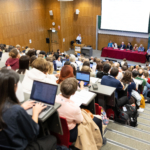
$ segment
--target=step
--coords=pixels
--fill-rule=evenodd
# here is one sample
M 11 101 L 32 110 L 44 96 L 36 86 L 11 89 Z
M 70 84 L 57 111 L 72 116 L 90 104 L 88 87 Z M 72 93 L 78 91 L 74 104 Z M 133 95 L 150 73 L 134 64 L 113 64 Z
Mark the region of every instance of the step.
M 150 134 L 150 126 L 145 125 L 140 123 L 137 124 L 139 125 L 135 128 L 137 128 L 146 132 L 149 132 Z
M 145 109 L 144 108 L 144 112 L 139 112 L 140 115 L 141 113 L 150 115 L 150 111 Z
M 106 138 L 119 143 L 128 147 L 130 147 L 134 149 L 141 150 L 147 150 L 145 149 L 149 150 L 150 148 L 150 144 L 148 144 L 144 143 L 139 140 L 136 140 L 120 134 L 110 131 L 107 131 L 105 135 Z
M 146 108 L 147 107 L 150 107 L 150 104 L 149 103 L 145 103 Z
M 124 126 L 116 123 L 110 122 L 109 123 L 107 127 L 109 129 L 114 130 L 127 135 L 130 136 L 132 136 L 134 139 L 134 137 L 140 140 L 144 141 L 148 141 L 149 143 L 150 135 L 150 134 L 143 132 L 139 130 L 134 129 L 136 128 Z
M 142 113 L 140 113 L 139 116 L 140 117 L 147 119 L 150 119 L 150 115 Z
M 138 123 L 141 123 L 146 125 L 150 125 L 150 120 L 140 117 L 138 117 L 137 120 Z
M 125 148 L 120 146 L 113 143 L 107 142 L 107 144 L 103 146 L 100 150 L 129 150 Z

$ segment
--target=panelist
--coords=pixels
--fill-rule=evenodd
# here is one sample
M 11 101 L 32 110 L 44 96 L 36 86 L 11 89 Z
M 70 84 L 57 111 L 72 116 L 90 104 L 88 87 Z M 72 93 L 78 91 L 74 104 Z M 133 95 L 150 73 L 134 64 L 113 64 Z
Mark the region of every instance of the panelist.
M 108 47 L 112 47 L 113 45 L 112 41 L 110 40 L 109 44 L 108 42 Z
M 138 47 L 136 43 L 133 48 L 134 51 L 138 51 Z
M 132 50 L 133 48 L 133 47 L 130 42 L 129 42 L 127 46 L 127 49 Z
M 150 46 L 149 49 L 147 51 L 147 57 L 146 55 L 147 61 L 149 61 L 150 55 Z
M 123 41 L 121 45 L 120 44 L 120 49 L 125 49 L 126 47 Z
M 113 43 L 112 47 L 115 49 L 118 49 L 117 43 Z
M 82 41 L 81 34 L 79 34 L 76 39 L 77 44 L 81 44 Z
M 144 48 L 142 44 L 140 44 L 140 48 L 139 46 L 138 51 L 144 52 Z

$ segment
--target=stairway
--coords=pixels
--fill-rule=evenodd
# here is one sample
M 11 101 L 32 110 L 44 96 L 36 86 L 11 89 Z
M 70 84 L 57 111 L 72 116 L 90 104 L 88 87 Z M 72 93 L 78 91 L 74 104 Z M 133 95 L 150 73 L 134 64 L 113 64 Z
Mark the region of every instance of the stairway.
M 101 150 L 150 150 L 150 104 L 146 104 L 146 106 L 144 112 L 140 113 L 139 112 L 138 122 L 138 126 L 134 128 L 134 127 L 129 126 L 120 124 L 115 122 L 111 120 L 110 121 L 105 131 L 104 137 L 108 138 L 107 139 L 107 144 L 102 147 Z

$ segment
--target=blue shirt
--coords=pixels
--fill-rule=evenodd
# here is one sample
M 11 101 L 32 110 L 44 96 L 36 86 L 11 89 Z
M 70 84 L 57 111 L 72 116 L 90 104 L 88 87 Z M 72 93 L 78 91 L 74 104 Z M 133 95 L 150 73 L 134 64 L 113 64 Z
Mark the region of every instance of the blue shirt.
M 115 98 L 119 99 L 118 98 L 118 91 L 120 91 L 124 88 L 123 87 L 120 81 L 109 75 L 108 76 L 104 75 L 102 78 L 101 83 L 103 85 L 114 87 L 116 88 L 115 94 Z
M 58 67 L 62 67 L 62 65 L 61 61 L 56 60 L 56 66 Z
M 130 100 L 132 90 L 136 90 L 136 86 L 135 82 L 130 82 L 132 83 L 128 85 L 128 95 L 129 93 L 128 97 Z
M 149 50 L 148 48 L 147 53 L 150 53 L 150 49 Z
M 32 120 L 31 116 L 29 116 L 25 110 L 19 105 L 13 105 L 8 100 L 5 104 L 2 114 L 2 117 L 7 126 L 4 130 L 0 131 L 0 145 L 1 145 L 14 148 L 16 150 L 24 150 L 30 141 L 34 140 L 37 136 L 39 133 L 39 125 Z
M 144 47 L 140 47 L 139 46 L 138 51 L 142 51 L 143 52 L 144 51 Z
M 112 43 L 108 43 L 108 47 L 112 47 Z

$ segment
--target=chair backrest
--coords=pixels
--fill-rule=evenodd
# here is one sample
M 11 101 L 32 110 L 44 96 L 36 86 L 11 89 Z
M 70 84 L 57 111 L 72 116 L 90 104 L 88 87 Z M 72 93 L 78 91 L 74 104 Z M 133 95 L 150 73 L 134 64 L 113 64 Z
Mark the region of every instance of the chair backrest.
M 100 104 L 95 103 L 95 110 L 97 115 L 101 115 L 101 106 L 98 105 Z
M 5 67 L 5 63 L 0 61 L 0 68 L 1 68 Z
M 64 145 L 69 148 L 69 146 L 73 143 L 68 142 L 70 141 L 70 131 L 69 131 L 66 119 L 62 117 L 60 117 L 61 125 L 62 125 L 63 135 L 58 134 L 54 133 L 53 134 L 52 132 L 53 136 L 54 134 L 57 139 L 57 144 L 60 145 Z

